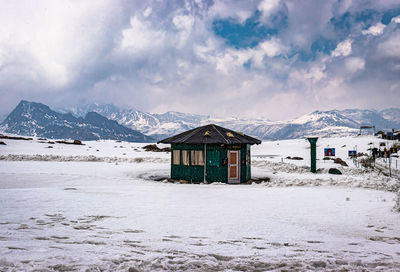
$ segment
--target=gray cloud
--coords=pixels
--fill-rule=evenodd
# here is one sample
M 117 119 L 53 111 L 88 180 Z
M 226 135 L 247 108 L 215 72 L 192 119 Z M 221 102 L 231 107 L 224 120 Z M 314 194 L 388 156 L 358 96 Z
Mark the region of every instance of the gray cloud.
M 277 1 L 267 6 L 263 1 L 251 1 L 244 5 L 242 1 L 107 1 L 98 2 L 41 1 L 38 6 L 32 6 L 31 2 L 3 3 L 0 16 L 0 55 L 0 114 L 4 114 L 11 110 L 20 99 L 39 101 L 57 107 L 88 102 L 112 103 L 148 111 L 161 112 L 171 110 L 206 114 L 259 116 L 274 119 L 290 118 L 312 110 L 353 107 L 370 108 L 381 108 L 400 105 L 400 67 L 398 51 L 400 24 L 392 21 L 379 35 L 366 34 L 365 29 L 378 23 L 387 9 L 400 8 L 398 1 Z M 261 14 L 259 24 L 273 25 L 275 14 L 281 16 L 278 32 L 252 48 L 235 49 L 212 31 L 212 22 L 217 19 L 236 20 L 239 25 L 257 13 Z M 334 45 L 331 50 L 317 51 L 311 47 L 317 39 L 328 40 Z M 347 28 L 339 29 L 331 22 L 347 13 L 352 19 L 344 23 Z M 366 10 L 374 10 L 368 17 L 356 17 Z

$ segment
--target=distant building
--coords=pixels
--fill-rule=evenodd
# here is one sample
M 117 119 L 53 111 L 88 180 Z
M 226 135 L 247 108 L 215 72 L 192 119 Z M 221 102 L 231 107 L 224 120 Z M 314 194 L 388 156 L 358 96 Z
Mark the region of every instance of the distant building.
M 184 180 L 194 182 L 204 182 L 244 183 L 251 179 L 251 171 L 250 146 L 254 144 L 260 144 L 261 141 L 252 137 L 212 124 L 200 127 L 182 133 L 160 141 L 159 143 L 171 144 L 171 179 Z
M 393 140 L 400 140 L 400 131 L 396 131 L 393 129 L 392 131 L 384 132 L 381 133 L 381 137 L 382 139 Z

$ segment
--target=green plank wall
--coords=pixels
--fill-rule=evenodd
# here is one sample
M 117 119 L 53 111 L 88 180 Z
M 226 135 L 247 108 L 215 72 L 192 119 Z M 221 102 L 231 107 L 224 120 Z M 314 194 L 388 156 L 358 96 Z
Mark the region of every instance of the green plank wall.
M 172 164 L 172 153 L 174 152 L 171 152 L 171 177 L 172 179 L 192 181 L 195 182 L 202 182 L 204 179 L 204 170 L 203 166 L 194 166 L 176 165 Z M 174 144 L 170 146 L 172 150 L 204 150 L 204 146 L 202 145 L 194 145 L 178 144 Z M 191 155 L 189 151 L 189 153 L 189 158 Z M 190 160 L 191 162 L 191 157 Z
M 224 165 L 223 161 L 227 162 L 227 151 L 229 147 L 225 145 L 211 145 L 207 145 L 207 155 L 206 161 L 207 165 L 206 172 L 207 182 L 227 182 L 227 164 Z M 204 182 L 204 170 L 203 166 L 193 166 L 177 165 L 171 164 L 171 179 L 184 180 L 195 182 Z M 241 151 L 241 182 L 247 182 L 251 177 L 251 173 L 249 161 L 246 161 L 246 156 L 247 150 L 250 150 L 250 145 L 241 145 L 240 149 Z M 204 145 L 172 144 L 171 147 L 172 150 L 204 150 Z M 172 161 L 172 152 L 171 153 L 171 163 Z

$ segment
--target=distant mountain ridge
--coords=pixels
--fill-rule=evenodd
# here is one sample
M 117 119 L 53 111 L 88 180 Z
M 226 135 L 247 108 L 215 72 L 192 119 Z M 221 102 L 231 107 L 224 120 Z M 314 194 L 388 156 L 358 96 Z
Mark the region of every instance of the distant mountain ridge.
M 110 120 L 103 116 L 95 112 L 87 112 L 84 117 L 76 117 L 69 113 L 62 113 L 51 110 L 48 106 L 41 103 L 30 102 L 22 100 L 0 125 L 0 130 L 7 133 L 58 139 L 68 139 L 91 140 L 105 139 L 122 140 L 132 142 L 152 142 L 154 139 L 139 132 L 119 124 L 115 120 Z
M 188 114 L 172 111 L 161 114 L 153 114 L 131 109 L 122 109 L 110 104 L 103 105 L 99 104 L 89 104 L 82 107 L 66 109 L 61 110 L 66 113 L 69 112 L 82 116 L 89 111 L 93 111 L 105 116 L 110 119 L 114 120 L 121 124 L 143 133 L 159 140 L 184 131 L 203 125 L 212 123 L 262 139 L 267 140 L 272 140 L 298 138 L 303 138 L 310 135 L 325 137 L 354 135 L 358 133 L 361 125 L 375 125 L 377 130 L 389 130 L 393 128 L 400 129 L 400 108 L 391 108 L 380 111 L 372 110 L 353 109 L 322 111 L 315 111 L 291 120 L 281 121 L 271 121 L 263 119 L 229 118 L 218 118 L 205 115 Z
M 127 127 L 141 132 L 158 140 L 171 135 L 200 126 L 209 118 L 209 116 L 174 112 L 167 112 L 163 114 L 153 114 L 131 109 L 127 109 L 119 108 L 113 105 L 109 104 L 102 105 L 98 104 L 88 104 L 81 107 L 58 109 L 61 112 L 74 114 L 83 117 L 86 113 L 91 111 L 96 112 Z

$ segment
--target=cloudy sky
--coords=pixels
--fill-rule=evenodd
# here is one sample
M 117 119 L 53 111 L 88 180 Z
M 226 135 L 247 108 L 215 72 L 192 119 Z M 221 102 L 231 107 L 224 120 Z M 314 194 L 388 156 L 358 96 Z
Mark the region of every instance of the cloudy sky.
M 7 114 L 22 99 L 46 103 L 52 107 L 74 106 L 89 102 L 108 103 L 150 112 L 164 112 L 169 110 L 223 116 L 265 117 L 274 120 L 295 117 L 317 109 L 374 108 L 400 107 L 400 0 L 255 0 L 243 1 L 176 0 L 132 1 L 124 0 L 18 1 L 0 0 L 0 115 Z

